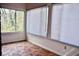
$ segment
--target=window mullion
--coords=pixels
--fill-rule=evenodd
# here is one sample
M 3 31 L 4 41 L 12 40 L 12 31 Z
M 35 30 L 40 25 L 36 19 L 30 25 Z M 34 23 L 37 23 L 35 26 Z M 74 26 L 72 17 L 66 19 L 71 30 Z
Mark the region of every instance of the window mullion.
M 47 33 L 47 38 L 49 38 L 50 40 L 51 36 L 51 22 L 52 18 L 51 20 L 52 16 L 52 4 L 48 4 L 48 22 Z
M 17 31 L 17 27 L 16 24 L 17 26 L 16 19 L 16 15 L 17 17 L 16 12 L 15 10 L 15 32 Z

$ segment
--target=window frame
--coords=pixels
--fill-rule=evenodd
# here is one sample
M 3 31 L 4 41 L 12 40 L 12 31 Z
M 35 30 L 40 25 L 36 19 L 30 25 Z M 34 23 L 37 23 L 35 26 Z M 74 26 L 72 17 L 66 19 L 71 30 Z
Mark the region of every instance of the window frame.
M 4 32 L 1 32 L 1 34 L 4 33 L 2 34 L 9 33 L 20 33 L 25 32 L 25 27 L 24 29 L 25 25 L 24 22 L 25 24 L 25 14 L 26 10 L 19 10 L 7 8 L 1 7 L 0 10 L 1 8 L 6 9 L 15 10 L 15 16 L 13 17 L 17 17 L 16 16 L 17 11 L 22 11 L 24 13 L 23 20 L 23 30 L 21 31 L 17 31 L 15 30 L 11 32 L 6 32 L 8 31 Z M 16 29 L 16 25 L 15 23 L 15 27 Z M 1 11 L 0 13 L 1 15 Z M 1 17 L 1 16 L 0 15 L 0 17 Z M 16 21 L 16 18 L 15 19 Z M 1 21 L 0 20 L 0 22 L 1 22 Z
M 48 38 L 46 33 L 46 36 L 42 36 L 42 35 L 37 35 L 38 34 L 31 33 L 26 31 L 27 32 L 27 34 L 31 34 L 31 35 L 38 36 L 38 37 L 42 37 L 42 38 Z M 48 11 L 47 11 L 48 13 L 47 14 L 49 14 L 49 8 L 48 5 L 40 7 L 39 8 L 47 7 Z M 47 20 L 47 29 L 46 29 L 48 34 L 48 22 L 49 20 Z M 31 10 L 38 9 L 38 8 L 30 9 L 30 10 L 27 10 L 27 12 Z M 26 23 L 27 23 L 27 19 L 26 19 Z M 27 15 L 26 18 L 27 18 Z M 47 17 L 47 18 L 49 18 Z M 48 15 L 49 16 L 49 15 Z M 27 25 L 26 25 L 27 26 Z M 27 28 L 27 27 L 26 27 Z

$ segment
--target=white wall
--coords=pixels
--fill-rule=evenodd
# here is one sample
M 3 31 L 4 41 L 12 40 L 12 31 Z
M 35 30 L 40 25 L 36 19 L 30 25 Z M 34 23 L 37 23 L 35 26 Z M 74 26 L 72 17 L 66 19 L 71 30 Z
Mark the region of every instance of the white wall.
M 1 36 L 1 42 L 3 43 L 7 43 L 16 41 L 25 40 L 24 33 L 20 32 L 12 33 L 14 32 L 10 33 L 12 32 L 8 33 L 2 33 Z

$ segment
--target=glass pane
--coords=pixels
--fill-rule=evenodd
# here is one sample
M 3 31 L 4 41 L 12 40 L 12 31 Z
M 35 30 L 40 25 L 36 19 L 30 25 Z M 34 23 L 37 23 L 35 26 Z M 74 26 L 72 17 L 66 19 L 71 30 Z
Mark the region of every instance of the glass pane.
M 15 10 L 13 10 L 1 8 L 1 32 L 14 32 L 15 30 L 15 20 L 14 13 L 15 15 Z
M 24 25 L 24 12 L 22 11 L 16 11 L 16 31 L 19 32 L 23 32 L 24 28 L 23 23 Z
M 24 11 L 19 11 L 8 9 L 1 8 L 0 13 L 1 11 L 1 32 L 17 32 L 21 31 L 22 32 L 23 31 L 23 27 L 24 15 Z

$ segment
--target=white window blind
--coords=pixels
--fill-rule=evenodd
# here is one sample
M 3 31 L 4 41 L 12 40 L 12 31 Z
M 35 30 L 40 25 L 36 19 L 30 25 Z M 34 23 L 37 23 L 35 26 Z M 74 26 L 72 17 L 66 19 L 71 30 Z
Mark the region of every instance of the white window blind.
M 37 35 L 46 36 L 47 35 L 47 31 L 48 19 L 48 7 L 40 7 L 42 8 L 38 8 L 27 11 L 27 32 Z
M 59 40 L 60 34 L 61 21 L 62 9 L 62 5 L 60 4 L 56 4 L 52 6 L 52 18 L 51 31 L 51 39 L 58 40 Z
M 62 22 L 61 25 L 61 31 L 60 40 L 63 42 L 68 43 L 74 45 L 79 46 L 79 4 L 64 4 L 63 7 Z
M 58 5 L 53 5 L 52 14 L 52 18 L 51 31 L 51 39 L 54 39 L 65 43 L 77 46 L 79 46 L 79 4 L 60 4 Z

